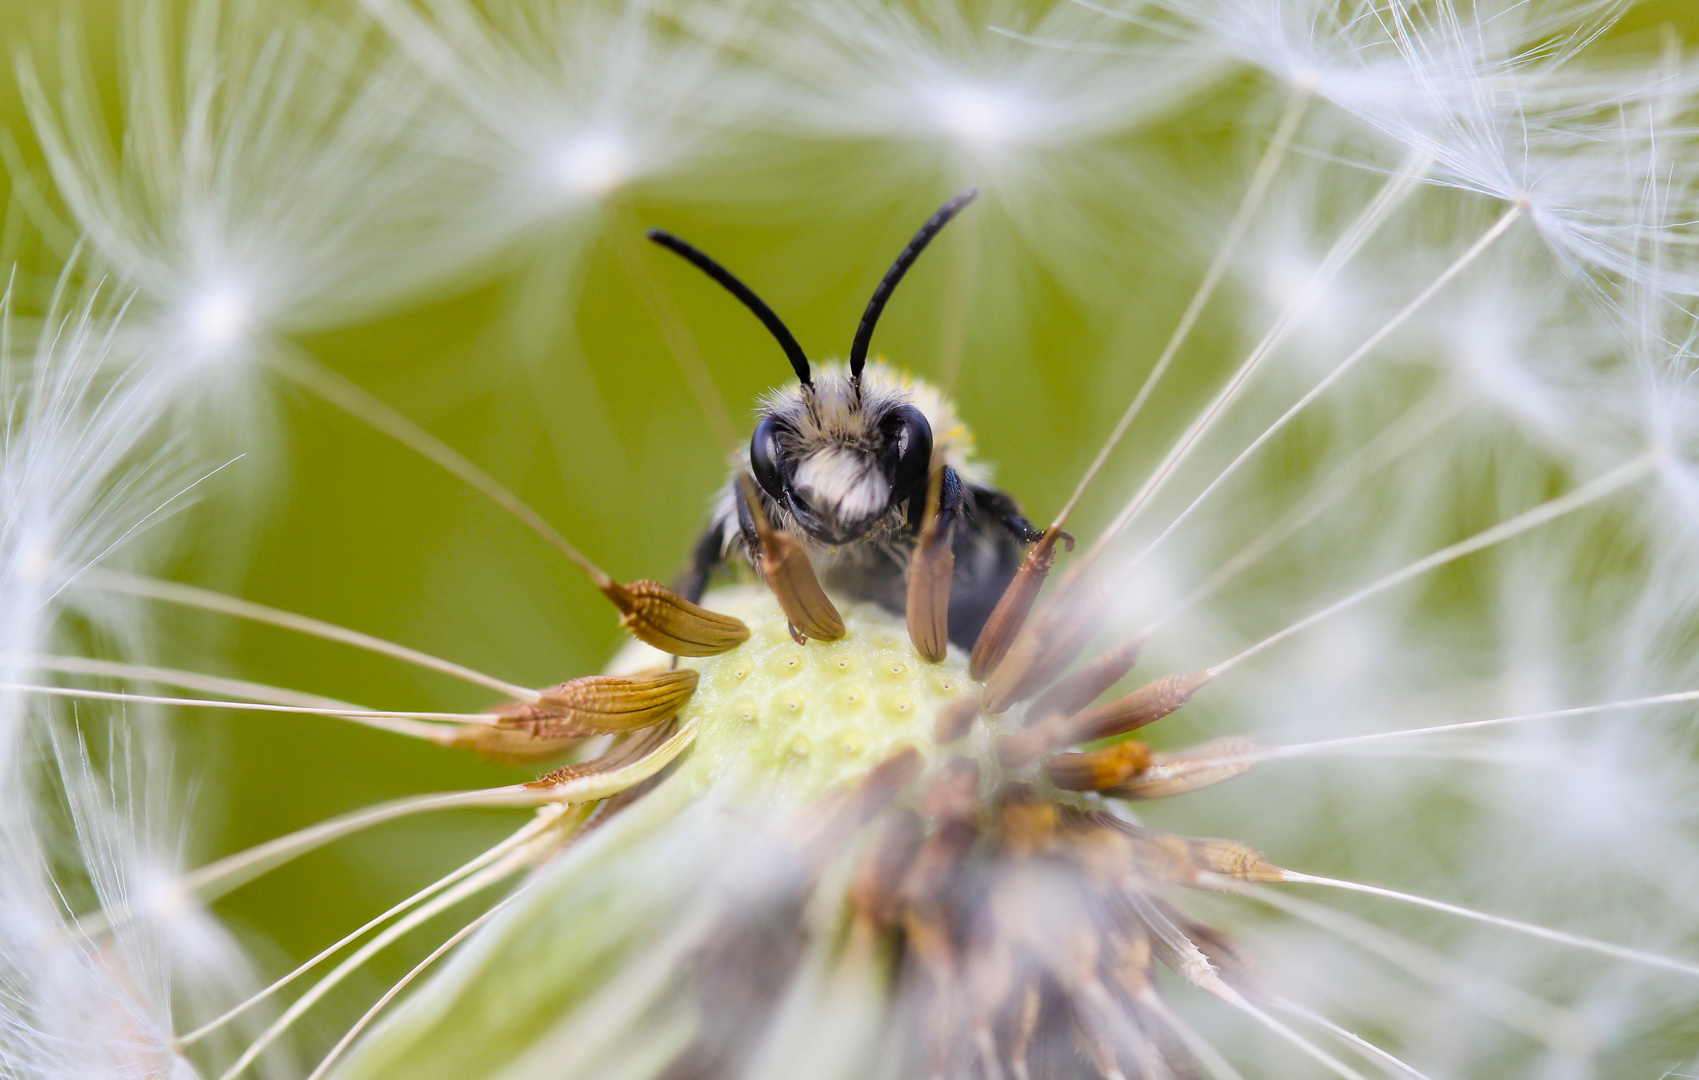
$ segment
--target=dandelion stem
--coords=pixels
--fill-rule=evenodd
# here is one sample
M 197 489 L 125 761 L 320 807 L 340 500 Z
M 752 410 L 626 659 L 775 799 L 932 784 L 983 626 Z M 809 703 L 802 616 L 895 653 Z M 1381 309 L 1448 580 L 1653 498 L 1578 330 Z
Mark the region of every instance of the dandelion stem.
M 1318 885 L 1396 900 L 1507 929 L 1574 948 L 1692 976 L 1699 976 L 1699 964 L 1597 940 L 1416 895 L 1371 885 L 1282 870 L 1283 880 L 1287 882 Z
M 40 694 L 47 696 L 178 706 L 325 716 L 348 719 L 385 729 L 429 739 L 441 739 L 442 728 L 428 728 L 429 734 L 422 734 L 405 727 L 391 728 L 380 721 L 388 719 L 471 723 L 494 726 L 500 723 L 499 718 L 480 713 L 424 712 L 348 709 L 198 698 L 176 697 L 26 683 L 0 682 L 0 689 Z
M 309 1076 L 307 1080 L 321 1080 L 331 1066 L 385 1006 L 430 965 L 472 933 L 522 896 L 527 890 L 520 888 L 471 921 L 446 940 L 386 991 L 343 1035 Z
M 1278 1036 L 1334 1073 L 1349 1080 L 1367 1080 L 1362 1074 L 1331 1055 L 1262 1009 L 1257 1007 L 1232 988 L 1215 977 L 1204 988 L 1213 991 L 1217 996 L 1261 1023 Z
M 1051 525 L 1052 530 L 1062 528 L 1088 487 L 1102 469 L 1174 359 L 1224 275 L 1268 189 L 1311 97 L 1306 91 L 1298 90 L 1291 95 L 1271 141 L 1260 160 L 1238 208 L 1203 278 L 1153 367 L 1120 419 Z
M 256 1038 L 221 1076 L 219 1080 L 231 1080 L 245 1070 L 267 1046 L 291 1026 L 309 1008 L 376 953 L 411 930 L 445 910 L 497 883 L 523 867 L 525 859 L 509 857 L 472 876 L 419 908 L 387 929 L 330 971 L 294 1002 L 261 1035 Z M 449 939 L 450 944 L 460 939 L 457 935 Z
M 1153 991 L 1148 990 L 1137 998 L 1140 1005 L 1154 1013 L 1202 1063 L 1209 1072 L 1220 1080 L 1245 1080 L 1242 1076 L 1220 1052 L 1180 1016 L 1172 1010 L 1161 996 Z
M 456 450 L 357 385 L 317 363 L 299 357 L 279 356 L 272 361 L 275 371 L 357 419 L 408 447 L 478 491 L 531 529 L 582 570 L 599 589 L 613 584 L 613 579 L 573 545 L 522 499 Z
M 177 1038 L 179 1048 L 191 1045 L 274 994 L 346 946 L 391 918 L 410 909 L 463 878 L 531 841 L 541 832 L 558 824 L 554 818 L 537 817 L 510 837 L 398 903 L 329 946 L 284 976 L 206 1024 Z
M 607 798 L 658 773 L 693 741 L 700 719 L 691 720 L 648 753 L 625 765 L 546 786 L 523 784 L 410 797 L 394 800 L 327 820 L 239 852 L 184 875 L 184 888 L 206 899 L 214 898 L 289 860 L 336 839 L 398 818 L 445 809 L 470 808 L 520 808 L 554 803 L 571 804 L 592 802 Z
M 184 888 L 205 900 L 213 899 L 290 860 L 337 839 L 385 823 L 418 814 L 449 809 L 524 805 L 513 800 L 524 790 L 521 784 L 495 788 L 405 797 L 332 818 L 260 844 L 189 872 L 184 878 Z
M 1374 1058 L 1415 1080 L 1431 1080 L 1427 1075 L 1415 1069 L 1387 1051 L 1310 1009 L 1288 999 L 1281 998 L 1272 1001 L 1276 1008 L 1322 1028 L 1337 1038 L 1356 1048 L 1367 1056 Z
M 1437 293 L 1505 233 L 1521 214 L 1520 207 L 1512 207 L 1420 293 L 1387 321 L 1318 383 L 1256 437 L 1136 556 L 1125 566 L 1130 569 L 1141 562 L 1176 529 L 1247 460 L 1299 413 L 1339 380 L 1363 358 L 1432 299 Z
M 1398 730 L 1312 742 L 1270 747 L 1256 755 L 1259 760 L 1263 760 L 1324 754 L 1334 750 L 1418 737 L 1456 733 L 1519 723 L 1593 715 L 1606 712 L 1699 701 L 1699 691 L 1682 691 L 1672 693 L 1562 709 Z
M 1368 477 L 1398 459 L 1458 414 L 1459 406 L 1454 398 L 1439 405 L 1415 406 L 1396 422 L 1381 431 L 1334 471 L 1311 486 L 1303 499 L 1205 578 L 1199 585 L 1135 636 L 1142 638 L 1150 637 L 1210 597 L 1244 571 L 1330 509 Z
M 1071 573 L 1078 574 L 1091 565 L 1149 501 L 1243 391 L 1252 376 L 1321 297 L 1322 287 L 1332 280 L 1411 192 L 1430 166 L 1431 159 L 1420 153 L 1412 155 L 1398 172 L 1393 175 L 1339 239 L 1300 295 L 1287 307 L 1225 385 L 1190 424 L 1148 478 L 1083 558 L 1075 563 Z
M 1572 1010 L 1557 1005 L 1483 972 L 1457 963 L 1395 933 L 1328 906 L 1308 901 L 1273 888 L 1240 884 L 1239 893 L 1309 923 L 1352 944 L 1426 984 L 1442 995 L 1463 998 L 1469 1005 L 1493 1016 L 1499 1022 L 1565 1055 L 1584 1058 L 1593 1053 L 1594 1045 L 1587 1020 Z
M 1208 669 L 1210 676 L 1217 676 L 1291 636 L 1358 603 L 1425 572 L 1529 531 L 1597 501 L 1642 478 L 1658 463 L 1657 454 L 1645 454 L 1618 467 L 1606 474 L 1517 516 L 1422 558 L 1273 634 L 1238 654 Z
M 117 571 L 99 569 L 88 572 L 85 583 L 101 589 L 206 610 L 276 626 L 388 656 L 495 690 L 507 696 L 530 702 L 538 701 L 537 690 L 490 676 L 459 664 L 324 621 L 196 587 Z
M 37 654 L 2 658 L 4 662 L 11 662 L 37 669 L 64 673 L 128 679 L 140 682 L 156 683 L 280 704 L 316 706 L 331 711 L 339 710 L 368 711 L 359 706 L 340 700 L 242 680 L 164 667 L 70 656 Z M 431 726 L 432 733 L 440 730 Z

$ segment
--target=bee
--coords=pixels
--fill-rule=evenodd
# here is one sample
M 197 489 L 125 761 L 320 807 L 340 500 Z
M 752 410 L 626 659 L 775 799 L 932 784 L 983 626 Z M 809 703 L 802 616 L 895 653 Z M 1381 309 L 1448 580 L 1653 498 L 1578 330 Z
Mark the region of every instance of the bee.
M 762 544 L 752 496 L 765 520 L 799 538 L 826 588 L 853 599 L 871 601 L 894 613 L 904 612 L 906 573 L 928 511 L 929 480 L 937 472 L 937 527 L 948 536 L 954 558 L 948 614 L 949 641 L 970 649 L 1020 564 L 1024 546 L 1044 536 L 1023 516 L 1016 500 L 989 484 L 989 469 L 972 458 L 973 438 L 942 392 L 868 355 L 875 326 L 894 289 L 931 240 L 978 194 L 971 188 L 950 200 L 919 229 L 877 285 L 858 326 L 847 361 L 814 367 L 792 333 L 764 301 L 710 256 L 668 232 L 650 229 L 649 238 L 691 262 L 742 302 L 779 342 L 798 379 L 797 385 L 772 391 L 761 399 L 746 462 L 738 461 L 715 500 L 709 524 L 694 549 L 679 592 L 698 601 L 717 569 L 740 563 L 756 564 Z

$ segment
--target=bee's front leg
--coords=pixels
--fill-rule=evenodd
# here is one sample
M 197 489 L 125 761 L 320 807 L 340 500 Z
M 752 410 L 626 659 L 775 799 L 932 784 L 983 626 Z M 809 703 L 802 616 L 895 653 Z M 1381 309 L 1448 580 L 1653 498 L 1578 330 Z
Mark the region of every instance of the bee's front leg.
M 938 520 L 941 533 L 951 529 L 962 516 L 966 499 L 966 490 L 957 472 L 951 467 L 945 466 L 942 471 L 942 478 L 938 509 Z
M 687 570 L 678 590 L 691 603 L 699 603 L 715 570 L 723 563 L 726 540 L 726 523 L 716 519 L 703 534 L 692 551 Z
M 743 474 L 732 492 L 739 526 L 752 561 L 778 600 L 788 619 L 792 637 L 801 645 L 809 638 L 833 642 L 843 637 L 845 630 L 841 616 L 820 585 L 803 544 L 785 530 L 773 527 L 759 503 L 754 481 Z
M 963 516 L 965 493 L 960 478 L 953 468 L 944 466 L 937 478 L 935 507 L 930 490 L 926 500 L 930 514 L 921 524 L 918 541 L 909 560 L 906 605 L 906 615 L 910 638 L 918 653 L 928 662 L 937 663 L 944 659 L 948 648 L 948 618 L 954 566 L 952 535 L 955 524 Z
M 1022 543 L 1036 543 L 1044 537 L 1044 530 L 1037 528 L 1023 515 L 1014 499 L 999 490 L 986 487 L 975 487 L 972 491 L 975 504 L 981 511 L 1004 528 L 1009 534 Z
M 732 493 L 735 518 L 749 559 L 752 565 L 759 567 L 759 558 L 762 553 L 761 531 L 743 485 L 734 483 Z

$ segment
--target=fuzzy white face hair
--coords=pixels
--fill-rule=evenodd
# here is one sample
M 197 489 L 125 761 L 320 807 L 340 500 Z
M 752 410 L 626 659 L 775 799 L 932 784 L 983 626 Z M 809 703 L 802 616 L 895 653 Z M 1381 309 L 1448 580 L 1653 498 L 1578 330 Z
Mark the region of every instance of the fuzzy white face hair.
M 897 490 L 903 478 L 893 476 L 892 464 L 915 452 L 914 441 L 925 436 L 903 421 L 907 406 L 918 412 L 930 427 L 931 451 L 919 476 L 947 464 L 969 482 L 984 482 L 985 470 L 971 461 L 972 435 L 957 421 L 950 403 L 932 387 L 879 361 L 865 367 L 858 387 L 842 363 L 826 364 L 814 378 L 811 391 L 796 387 L 769 393 L 762 401 L 763 420 L 772 419 L 779 450 L 788 467 L 790 491 L 803 514 L 812 515 L 814 527 L 798 530 L 824 542 L 829 537 L 846 541 L 865 535 L 876 536 L 901 524 L 907 490 Z M 784 527 L 792 525 L 791 507 L 776 505 L 771 509 Z

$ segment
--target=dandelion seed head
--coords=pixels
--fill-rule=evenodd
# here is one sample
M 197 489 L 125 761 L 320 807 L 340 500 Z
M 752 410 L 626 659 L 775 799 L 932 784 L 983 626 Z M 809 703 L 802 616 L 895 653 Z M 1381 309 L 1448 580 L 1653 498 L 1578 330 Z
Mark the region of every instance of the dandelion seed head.
M 0 699 L 0 804 L 7 808 L 0 846 L 0 1073 L 35 1076 L 193 1075 L 193 1068 L 170 1046 L 175 1005 L 191 1012 L 245 978 L 246 963 L 220 925 L 158 887 L 167 880 L 183 821 L 164 795 L 170 753 L 163 728 L 94 707 L 62 710 L 35 696 L 8 690 Z M 79 580 L 100 564 L 144 565 L 158 533 L 146 528 L 168 516 L 174 496 L 192 482 L 187 461 L 159 431 L 159 369 L 143 363 L 99 293 L 49 308 L 33 341 L 17 341 L 10 307 L 0 314 L 0 336 L 12 349 L 0 359 L 0 396 L 8 405 L 0 458 L 0 632 L 8 680 L 42 682 L 42 658 L 90 631 L 116 648 L 141 640 L 132 611 L 80 591 Z M 133 896 L 148 896 L 161 910 L 92 937 L 76 922 L 90 907 L 116 912 Z
M 894 8 L 845 0 L 784 8 L 519 7 L 365 0 L 407 62 L 336 46 L 341 23 L 280 14 L 274 66 L 204 28 L 183 52 L 219 58 L 184 83 L 218 120 L 202 124 L 162 98 L 125 139 L 147 149 L 116 168 L 87 151 L 94 120 L 39 93 L 32 103 L 78 232 L 143 295 L 151 356 L 188 377 L 240 369 L 271 336 L 370 316 L 550 221 L 586 222 L 607 195 L 666 176 L 696 184 L 722 134 L 880 140 L 872 159 L 968 168 L 1036 193 L 1024 223 L 1062 253 L 1054 203 L 1107 202 L 1126 174 L 1122 136 L 1216 76 L 1218 56 L 1131 26 L 1078 37 L 1101 13 L 1062 3 L 1032 21 L 1011 6 Z M 1041 866 L 1007 854 L 1059 822 L 1135 837 L 1125 802 L 1051 787 L 1047 764 L 1008 765 L 996 742 L 1036 719 L 1019 707 L 942 743 L 935 720 L 979 692 L 953 654 L 940 666 L 918 663 L 900 620 L 856 607 L 844 642 L 797 644 L 769 595 L 754 586 L 712 598 L 751 626 L 749 643 L 721 657 L 684 661 L 702 680 L 679 720 L 697 741 L 664 772 L 598 811 L 597 826 L 521 886 L 515 905 L 478 935 L 350 1061 L 352 1075 L 641 1075 L 681 1052 L 705 1073 L 805 1074 L 788 1063 L 832 1058 L 846 1075 L 871 1075 L 914 1016 L 970 1042 L 967 1008 L 998 1005 L 993 1054 L 1011 1044 L 1008 1003 L 975 1000 L 1005 979 L 1068 988 L 1041 1038 L 1072 1061 L 1137 1045 L 1126 1017 L 1101 1009 L 1104 974 L 1146 971 L 1151 948 L 1196 982 L 1232 975 L 1233 951 L 1182 912 L 1185 882 L 1145 880 L 1118 924 L 1080 886 L 1082 867 L 1126 873 L 1089 845 L 1056 847 Z M 1453 214 L 1426 211 L 1389 257 L 1371 253 L 1308 297 L 1324 215 L 1277 211 L 1244 275 L 1264 317 L 1307 306 L 1273 379 L 1257 379 L 1246 412 L 1265 415 L 1357 341 L 1482 215 L 1512 208 L 1568 267 L 1607 298 L 1617 282 L 1674 286 L 1695 278 L 1688 254 L 1646 238 L 1686 219 L 1684 154 L 1636 134 L 1653 102 L 1641 76 L 1565 81 L 1565 47 L 1548 48 L 1509 8 L 1354 4 L 1171 1 L 1164 5 L 1330 110 L 1300 141 L 1353 122 L 1371 172 L 1415 150 Z M 1239 594 L 1212 599 L 1156 651 L 1186 672 L 1333 599 L 1382 566 L 1453 540 L 1451 513 L 1595 471 L 1653 414 L 1582 315 L 1534 331 L 1541 300 L 1469 281 L 1472 302 L 1418 321 L 1396 347 L 1443 372 L 1454 395 L 1487 407 L 1402 453 L 1281 552 L 1280 569 Z M 1225 679 L 1200 720 L 1233 737 L 1310 724 L 1332 735 L 1455 714 L 1496 696 L 1542 704 L 1680 669 L 1620 658 L 1664 649 L 1693 575 L 1657 550 L 1644 557 L 1671 586 L 1628 632 L 1564 579 L 1583 559 L 1572 551 L 1506 578 L 1502 626 L 1435 616 L 1463 587 L 1399 594 L 1324 622 Z M 1355 768 L 1336 786 L 1296 773 L 1291 801 L 1212 796 L 1232 827 L 1280 832 L 1292 851 L 1503 896 L 1555 877 L 1550 849 L 1511 852 L 1514 819 L 1645 860 L 1656 843 L 1633 833 L 1673 800 L 1644 779 L 1652 753 L 1622 736 L 1558 739 L 1527 729 L 1497 742 L 1456 740 L 1424 767 Z M 169 1052 L 173 1002 L 199 985 L 151 957 L 187 957 L 226 981 L 242 965 L 174 868 L 170 814 L 107 797 L 101 770 L 72 770 L 79 850 L 103 905 L 138 917 L 80 977 L 124 1022 L 89 1028 L 107 1045 L 140 1031 L 125 1063 L 155 1074 L 189 1068 Z M 901 929 L 842 901 L 875 836 L 857 827 L 819 841 L 834 800 L 908 748 L 932 782 L 959 759 L 983 771 L 965 816 L 906 801 L 933 837 L 974 827 L 973 909 L 912 874 L 885 899 L 905 907 Z M 0 572 L 7 599 L 53 594 L 96 560 L 140 504 L 111 497 L 133 477 L 76 440 L 52 470 L 31 462 L 12 516 L 51 521 L 44 560 L 24 528 Z M 1215 537 L 1255 536 L 1291 493 L 1377 428 L 1417 372 L 1408 368 L 1334 403 L 1313 444 L 1295 437 L 1277 481 L 1219 515 Z M 1480 1058 L 1456 1036 L 1457 998 L 1398 988 L 1345 1007 L 1463 1073 Z M 1684 452 L 1694 443 L 1670 379 L 1646 393 L 1663 407 L 1652 436 L 1673 448 L 1665 482 L 1699 492 Z M 1113 618 L 1163 616 L 1214 563 L 1165 568 Z M 1575 613 L 1611 662 L 1588 683 L 1566 659 Z M 1288 957 L 1314 982 L 1348 969 L 1325 947 Z M 986 32 L 1006 20 L 1017 33 L 1109 47 L 1068 52 Z M 49 932 L 64 927 L 43 878 L 31 884 Z M 136 90 L 158 73 L 132 51 L 125 72 Z M 1099 969 L 1095 949 L 1127 947 L 1129 965 Z M 1430 700 L 1405 693 L 1412 670 L 1443 691 Z M 962 998 L 940 1006 L 944 970 L 961 975 Z M 1011 778 L 1040 797 L 990 801 Z M 1515 950 L 1483 947 L 1468 940 L 1484 968 Z M 19 637 L 32 650 L 47 640 L 45 618 Z M 67 412 L 81 432 L 112 414 Z M 1484 556 L 1455 577 L 1501 572 Z
M 635 174 L 637 161 L 626 139 L 616 129 L 590 130 L 573 137 L 560 148 L 555 156 L 553 175 L 563 190 L 573 197 L 598 198 L 611 193 Z
M 1649 447 L 1658 454 L 1660 486 L 1685 527 L 1677 530 L 1682 533 L 1699 523 L 1699 386 L 1695 385 L 1692 339 L 1679 324 L 1672 328 L 1677 334 L 1677 346 L 1661 361 L 1655 354 L 1641 357 L 1636 373 L 1639 383 L 1631 396 L 1635 406 L 1634 414 L 1642 419 L 1644 437 Z M 1654 330 L 1654 338 L 1661 338 L 1664 328 Z
M 1206 66 L 1192 58 L 1153 52 L 1131 67 L 1105 56 L 1040 47 L 993 32 L 993 28 L 1020 31 L 1045 40 L 1067 40 L 1101 19 L 1061 4 L 1036 17 L 1012 5 L 996 5 L 982 17 L 943 4 L 911 11 L 867 2 L 801 4 L 755 34 L 756 43 L 795 83 L 781 102 L 793 127 L 814 137 L 832 134 L 889 139 L 917 152 L 942 152 L 978 169 L 974 182 L 990 184 L 993 169 L 1015 181 L 1033 181 L 1050 167 L 1067 176 L 1067 152 L 1137 126 L 1173 106 L 1207 80 Z M 1018 147 L 1040 152 L 1056 161 L 1021 159 L 1010 152 Z
M 189 893 L 184 889 L 179 875 L 161 867 L 140 862 L 132 874 L 132 887 L 136 914 L 166 924 L 177 924 L 186 918 L 196 907 Z
M 966 145 L 980 150 L 992 150 L 1007 144 L 1017 143 L 1027 136 L 1032 112 L 1027 102 L 1012 90 L 979 84 L 962 83 L 938 88 L 927 95 L 943 130 Z
M 1418 329 L 1408 354 L 1438 369 L 1484 429 L 1504 420 L 1547 449 L 1586 462 L 1607 446 L 1613 451 L 1634 446 L 1637 407 L 1625 382 L 1633 373 L 1611 357 L 1621 341 L 1606 321 L 1580 314 L 1587 298 L 1531 272 L 1517 273 L 1512 259 L 1470 278 L 1470 287 L 1436 308 Z
M 12 554 L 13 567 L 10 576 L 22 586 L 38 586 L 51 578 L 57 562 L 54 545 L 47 537 L 36 535 L 23 537 L 17 544 Z
M 187 300 L 182 317 L 184 333 L 197 349 L 208 354 L 222 355 L 234 350 L 251 330 L 253 313 L 251 301 L 245 289 L 233 282 L 212 284 Z
M 1364 324 L 1373 308 L 1367 297 L 1347 281 L 1322 275 L 1322 260 L 1299 243 L 1289 240 L 1270 244 L 1262 250 L 1256 278 L 1257 292 L 1264 312 L 1272 316 L 1289 312 L 1303 312 L 1294 330 L 1295 346 L 1289 346 L 1290 364 L 1299 378 L 1331 367 L 1360 337 L 1357 328 Z
M 432 114 L 421 124 L 460 183 L 454 192 L 467 251 L 478 258 L 501 246 L 525 241 L 540 223 L 580 224 L 589 210 L 615 191 L 639 182 L 657 182 L 703 161 L 724 147 L 721 136 L 745 119 L 767 86 L 714 44 L 736 33 L 720 26 L 696 35 L 677 31 L 675 13 L 644 5 L 588 4 L 488 9 L 456 0 L 424 11 L 390 0 L 365 0 L 365 5 L 410 65 L 437 88 Z
M 1528 325 L 1517 319 L 1507 319 L 1499 312 L 1479 303 L 1457 317 L 1452 343 L 1444 354 L 1455 361 L 1452 367 L 1459 377 L 1469 379 L 1478 393 L 1506 412 L 1519 414 L 1545 428 L 1554 428 L 1561 417 L 1547 397 L 1544 385 L 1527 366 L 1526 336 L 1517 332 Z M 1492 304 L 1507 299 L 1501 295 L 1493 297 Z

